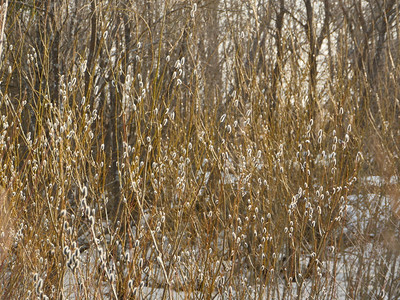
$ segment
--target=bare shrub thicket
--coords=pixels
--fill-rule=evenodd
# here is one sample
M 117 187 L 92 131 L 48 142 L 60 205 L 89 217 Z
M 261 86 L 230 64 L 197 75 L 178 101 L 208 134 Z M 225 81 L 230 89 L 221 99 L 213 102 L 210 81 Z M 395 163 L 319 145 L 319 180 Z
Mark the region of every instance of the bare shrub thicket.
M 6 17 L 1 57 L 0 194 L 0 296 L 5 299 L 99 299 L 106 298 L 117 299 L 254 299 L 397 299 L 399 295 L 399 163 L 400 35 L 399 2 L 394 0 L 244 1 L 228 0 L 180 1 L 140 0 L 43 1 L 11 1 L 2 7 Z

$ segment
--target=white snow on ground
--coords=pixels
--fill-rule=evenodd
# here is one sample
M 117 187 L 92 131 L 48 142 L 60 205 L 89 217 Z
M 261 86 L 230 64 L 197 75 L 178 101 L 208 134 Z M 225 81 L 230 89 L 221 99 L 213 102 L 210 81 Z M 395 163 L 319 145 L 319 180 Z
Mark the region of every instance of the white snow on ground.
M 373 220 L 376 222 L 384 224 L 392 209 L 390 199 L 387 197 L 380 197 L 375 194 L 361 194 L 357 195 L 348 195 L 348 203 L 346 206 L 346 222 L 345 231 L 357 230 L 359 232 L 364 232 L 367 228 L 369 223 Z M 361 202 L 362 204 L 368 203 L 369 207 L 360 206 Z
M 339 257 L 339 261 L 328 260 L 323 262 L 321 282 L 326 282 L 326 286 L 330 287 L 334 286 L 334 291 L 329 293 L 331 299 L 349 299 L 349 295 L 347 289 L 347 285 L 349 278 L 353 280 L 357 279 L 357 271 L 360 267 L 360 255 L 362 252 L 363 260 L 367 263 L 371 263 L 371 273 L 376 265 L 373 261 L 377 259 L 377 254 L 379 251 L 372 243 L 368 243 L 361 253 L 359 249 L 348 249 L 343 256 Z M 136 299 L 162 299 L 164 293 L 169 293 L 163 289 L 165 288 L 146 286 L 135 288 L 135 293 Z M 70 270 L 65 274 L 64 283 L 65 290 L 64 299 L 81 299 L 77 294 L 77 281 Z M 89 295 L 103 299 L 113 299 L 110 284 L 103 283 L 98 286 L 89 286 L 84 288 L 90 290 Z M 292 283 L 289 291 L 287 284 L 282 280 L 278 284 L 279 295 L 283 295 L 285 289 L 287 294 L 286 299 L 296 299 L 298 287 L 296 283 Z M 182 291 L 176 291 L 172 290 L 171 299 L 201 299 L 207 296 L 200 293 L 196 295 L 189 295 Z M 85 258 L 89 261 L 82 260 L 82 273 L 89 272 L 95 265 L 95 259 L 93 254 L 87 254 Z M 301 299 L 308 299 L 311 290 L 313 289 L 311 280 L 305 280 L 302 287 Z M 227 294 L 214 294 L 212 299 L 226 299 Z M 263 299 L 267 299 L 268 287 L 265 290 Z M 400 268 L 400 261 L 397 261 L 395 268 Z M 234 298 L 236 293 L 233 289 L 230 295 Z M 252 297 L 250 294 L 248 299 L 253 299 L 255 296 L 253 291 Z M 371 294 L 374 287 L 371 284 Z M 327 296 L 320 299 L 328 299 Z M 390 298 L 384 297 L 380 299 L 388 299 Z
M 366 184 L 378 186 L 382 186 L 384 184 L 394 184 L 398 183 L 398 177 L 396 176 L 392 176 L 388 179 L 390 180 L 386 180 L 380 176 L 367 176 L 361 181 Z
M 333 260 L 334 255 L 322 262 L 321 269 L 321 282 L 326 282 L 325 286 L 330 289 L 322 299 L 349 299 L 349 281 L 357 287 L 357 277 L 361 271 L 363 276 L 374 276 L 381 265 L 387 265 L 390 271 L 385 275 L 389 277 L 399 273 L 400 261 L 397 257 L 387 257 L 387 248 L 376 241 L 382 233 L 386 230 L 385 225 L 392 209 L 390 198 L 372 194 L 358 195 L 349 195 L 346 207 L 346 220 L 344 227 L 344 234 L 350 242 L 359 240 L 361 234 L 365 236 L 363 245 L 355 242 L 346 248 Z M 64 277 L 64 299 L 79 299 L 83 292 L 95 298 L 114 298 L 111 284 L 105 280 L 93 280 L 91 274 L 99 274 L 94 269 L 100 267 L 99 254 L 93 245 L 92 247 L 80 255 L 80 270 L 74 274 L 71 270 L 67 270 Z M 150 272 L 152 281 L 141 280 L 148 282 L 141 287 L 135 287 L 135 294 L 138 299 L 161 299 L 165 293 L 170 294 L 163 288 L 165 281 L 161 269 L 158 265 L 154 264 Z M 293 283 L 290 290 L 283 279 L 274 288 L 280 296 L 286 291 L 285 299 L 296 299 L 298 290 L 297 283 Z M 301 290 L 301 298 L 306 300 L 313 288 L 313 282 L 309 279 L 304 279 Z M 189 295 L 182 291 L 176 291 L 172 290 L 171 299 L 203 298 L 208 295 Z M 371 284 L 366 292 L 372 297 L 380 293 L 376 288 L 385 289 L 386 280 L 382 286 Z M 377 176 L 372 176 L 364 180 L 376 185 L 385 184 L 384 180 Z M 212 299 L 225 299 L 228 295 L 215 293 Z M 377 232 L 367 232 L 372 224 L 376 225 Z M 268 291 L 270 287 L 266 287 L 263 299 L 267 299 Z M 233 288 L 230 292 L 233 298 L 237 295 Z M 301 265 L 305 266 L 308 261 L 302 258 Z M 382 299 L 390 299 L 382 291 Z M 198 249 L 190 249 L 191 252 L 201 253 Z M 391 178 L 390 182 L 394 181 L 398 178 Z M 81 291 L 77 288 L 81 282 Z M 223 232 L 219 239 L 223 240 Z M 94 282 L 99 284 L 93 287 Z M 88 285 L 84 281 L 86 277 Z M 250 298 L 257 296 L 253 294 Z M 368 203 L 368 207 L 363 206 Z

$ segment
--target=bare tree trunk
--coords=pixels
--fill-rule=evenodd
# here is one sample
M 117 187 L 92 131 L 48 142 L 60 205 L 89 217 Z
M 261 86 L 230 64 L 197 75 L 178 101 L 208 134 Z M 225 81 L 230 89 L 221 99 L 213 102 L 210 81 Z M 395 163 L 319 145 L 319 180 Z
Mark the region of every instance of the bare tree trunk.
M 317 71 L 316 56 L 316 45 L 314 27 L 314 22 L 313 9 L 310 0 L 304 0 L 306 8 L 307 21 L 306 22 L 306 30 L 310 48 L 309 51 L 308 68 L 309 66 L 309 90 L 308 94 L 309 106 L 309 112 L 310 118 L 314 119 L 315 112 L 316 108 L 315 98 L 316 84 L 316 75 Z
M 90 86 L 90 80 L 92 75 L 91 72 L 93 72 L 93 62 L 95 54 L 96 49 L 97 31 L 97 21 L 96 4 L 96 0 L 92 0 L 91 3 L 90 7 L 92 16 L 91 17 L 91 35 L 90 40 L 88 57 L 87 62 L 87 66 L 85 72 L 85 95 L 87 98 L 89 94 L 88 94 Z
M 278 103 L 277 91 L 279 87 L 279 85 L 281 78 L 281 73 L 283 61 L 283 46 L 282 33 L 285 11 L 285 0 L 280 0 L 279 14 L 277 12 L 276 23 L 276 33 L 275 38 L 277 50 L 275 66 L 273 71 L 272 84 L 272 102 L 270 106 L 270 112 L 271 116 L 273 115 L 275 110 Z
M 324 10 L 325 14 L 323 23 L 321 31 L 318 37 L 315 31 L 314 17 L 314 13 L 312 5 L 310 0 L 304 0 L 306 8 L 306 14 L 307 18 L 305 26 L 309 44 L 309 57 L 308 61 L 309 71 L 309 91 L 308 95 L 309 99 L 309 117 L 315 120 L 317 111 L 319 105 L 316 101 L 317 69 L 317 56 L 318 56 L 323 42 L 326 37 L 329 30 L 330 18 L 330 11 L 329 0 L 324 0 Z
M 1 58 L 3 46 L 4 38 L 4 31 L 6 22 L 8 5 L 8 0 L 2 0 L 0 3 L 0 59 L 2 63 L 2 61 Z M 0 64 L 1 66 L 1 63 Z

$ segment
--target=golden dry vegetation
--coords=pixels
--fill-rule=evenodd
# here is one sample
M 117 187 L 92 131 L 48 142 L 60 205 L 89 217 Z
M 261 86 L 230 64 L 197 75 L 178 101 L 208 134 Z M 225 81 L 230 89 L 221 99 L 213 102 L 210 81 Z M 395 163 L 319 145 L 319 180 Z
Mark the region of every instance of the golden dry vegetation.
M 56 1 L 11 1 L 1 9 L 5 18 L 1 56 L 0 133 L 0 298 L 9 299 L 307 299 L 396 299 L 400 297 L 399 268 L 399 193 L 400 5 L 396 0 L 241 1 L 229 0 L 163 1 L 95 0 Z

